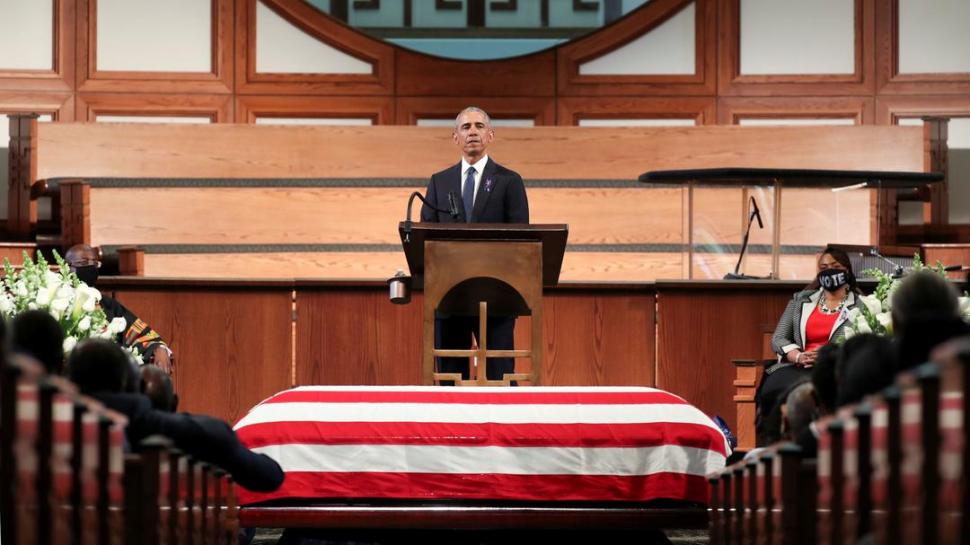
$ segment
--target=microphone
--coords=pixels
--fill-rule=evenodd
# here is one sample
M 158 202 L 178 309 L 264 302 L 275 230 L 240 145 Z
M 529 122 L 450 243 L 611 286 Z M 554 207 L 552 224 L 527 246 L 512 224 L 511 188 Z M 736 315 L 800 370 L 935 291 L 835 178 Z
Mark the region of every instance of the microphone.
M 404 242 L 410 242 L 410 234 L 412 226 L 412 221 L 411 219 L 413 202 L 415 198 L 419 199 L 430 208 L 438 212 L 455 215 L 457 211 L 455 207 L 450 210 L 446 210 L 436 207 L 431 203 L 419 192 L 415 191 L 409 196 L 406 213 L 406 217 L 404 223 L 404 233 L 405 235 Z
M 752 211 L 752 215 L 757 219 L 758 223 L 760 229 L 764 229 L 763 223 L 761 218 L 760 211 L 757 205 L 756 199 L 751 195 L 750 200 L 753 208 Z
M 458 203 L 458 197 L 457 192 L 452 191 L 448 193 L 449 207 L 449 212 L 452 217 L 457 220 L 460 215 L 460 209 Z
M 876 247 L 870 247 L 869 252 L 869 256 L 877 258 L 889 264 L 893 267 L 893 271 L 892 276 L 895 278 L 899 278 L 903 276 L 904 272 L 904 268 L 900 265 L 887 258 L 880 253 Z

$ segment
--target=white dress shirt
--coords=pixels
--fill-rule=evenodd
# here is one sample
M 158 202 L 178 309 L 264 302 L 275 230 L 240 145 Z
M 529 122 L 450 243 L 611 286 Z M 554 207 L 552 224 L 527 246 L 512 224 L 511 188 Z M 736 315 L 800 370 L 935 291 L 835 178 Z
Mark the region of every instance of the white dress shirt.
M 486 154 L 481 157 L 475 164 L 469 164 L 463 157 L 461 161 L 461 190 L 464 190 L 464 185 L 468 174 L 468 170 L 471 166 L 475 168 L 475 179 L 473 202 L 473 206 L 477 195 L 484 169 L 488 161 L 488 155 Z M 471 214 L 471 210 L 467 210 L 466 214 Z

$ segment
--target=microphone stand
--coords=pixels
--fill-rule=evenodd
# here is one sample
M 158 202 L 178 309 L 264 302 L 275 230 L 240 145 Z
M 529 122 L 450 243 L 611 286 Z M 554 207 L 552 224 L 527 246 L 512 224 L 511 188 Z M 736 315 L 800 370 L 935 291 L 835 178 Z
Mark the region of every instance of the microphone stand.
M 746 275 L 739 273 L 740 266 L 747 249 L 751 228 L 757 213 L 756 209 L 749 214 L 749 218 L 742 242 L 742 246 L 740 251 L 738 260 L 733 273 L 728 273 L 723 277 L 726 279 L 738 280 L 751 278 Z
M 880 253 L 877 248 L 871 247 L 868 254 L 872 257 L 875 257 L 887 263 L 893 267 L 892 278 L 901 278 L 904 274 L 904 268 L 900 265 L 887 258 Z
M 404 243 L 410 243 L 410 235 L 412 228 L 412 222 L 411 218 L 412 214 L 412 207 L 414 199 L 416 198 L 420 199 L 423 203 L 433 210 L 443 213 L 448 213 L 457 219 L 459 214 L 456 208 L 450 210 L 446 210 L 436 207 L 431 203 L 419 192 L 415 191 L 410 195 L 407 206 L 406 217 L 404 224 Z

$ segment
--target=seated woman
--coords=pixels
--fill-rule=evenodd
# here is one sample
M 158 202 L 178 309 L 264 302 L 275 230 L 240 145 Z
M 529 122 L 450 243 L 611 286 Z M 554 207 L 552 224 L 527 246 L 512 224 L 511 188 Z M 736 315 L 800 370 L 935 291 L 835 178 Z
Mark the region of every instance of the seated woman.
M 759 388 L 756 400 L 757 412 L 757 446 L 766 446 L 779 440 L 781 427 L 778 396 L 795 382 L 809 377 L 819 349 L 828 343 L 844 338 L 844 330 L 849 310 L 856 306 L 859 293 L 849 257 L 843 250 L 827 246 L 820 255 L 817 264 L 818 275 L 803 291 L 797 292 L 787 306 L 775 330 L 772 340 L 772 348 L 779 358 L 768 366 Z

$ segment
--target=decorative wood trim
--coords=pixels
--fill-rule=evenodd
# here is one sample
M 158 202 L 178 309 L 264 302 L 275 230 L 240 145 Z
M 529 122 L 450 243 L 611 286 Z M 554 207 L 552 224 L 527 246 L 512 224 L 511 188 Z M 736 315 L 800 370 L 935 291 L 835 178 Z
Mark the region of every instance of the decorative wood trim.
M 61 245 L 66 248 L 78 244 L 90 244 L 91 240 L 90 203 L 90 186 L 78 180 L 62 181 L 60 185 L 61 203 Z
M 396 123 L 402 125 L 415 125 L 420 118 L 452 118 L 466 106 L 475 105 L 487 111 L 492 118 L 532 118 L 536 125 L 554 125 L 556 119 L 555 102 L 552 98 L 534 97 L 480 97 L 476 98 L 458 97 L 403 97 L 396 100 Z
M 579 65 L 616 50 L 657 27 L 688 6 L 692 0 L 654 0 L 648 4 L 609 26 L 556 49 L 558 93 L 563 96 L 590 95 L 691 95 L 714 94 L 716 89 L 717 64 L 717 42 L 716 3 L 712 0 L 693 0 L 696 6 L 695 45 L 695 74 L 688 75 L 579 75 Z
M 879 40 L 876 48 L 877 64 L 877 85 L 879 94 L 970 94 L 970 73 L 945 73 L 899 74 L 899 30 L 898 19 L 899 15 L 898 0 L 875 0 L 878 2 L 876 16 L 876 29 Z
M 75 32 L 75 22 L 76 0 L 53 0 L 53 55 L 52 70 L 0 70 L 0 90 L 13 90 L 28 89 L 34 91 L 73 91 L 75 80 L 75 69 L 74 54 L 76 41 Z
M 37 201 L 31 198 L 32 183 L 37 179 L 37 121 L 34 115 L 11 117 L 9 126 L 8 205 L 7 231 L 17 239 L 27 239 L 37 221 Z
M 236 122 L 245 123 L 255 123 L 257 117 L 263 116 L 286 117 L 355 117 L 371 119 L 375 125 L 394 124 L 394 100 L 389 97 L 345 97 L 271 96 L 250 96 L 242 95 L 235 98 Z
M 726 0 L 721 4 L 720 19 L 720 43 L 718 68 L 719 94 L 724 96 L 795 95 L 801 96 L 870 95 L 874 92 L 875 0 L 855 0 L 855 65 L 853 74 L 771 75 L 743 75 L 740 71 L 740 0 Z
M 876 49 L 877 68 L 876 75 L 879 93 L 892 94 L 963 94 L 970 94 L 970 73 L 904 74 L 899 74 L 899 0 L 876 0 L 878 2 L 876 13 L 876 30 L 880 39 Z
M 970 95 L 951 96 L 899 96 L 877 97 L 875 106 L 876 117 L 875 122 L 882 125 L 897 125 L 900 118 L 929 116 L 942 117 L 970 117 Z
M 144 250 L 135 246 L 125 246 L 118 249 L 119 274 L 122 276 L 144 276 L 145 267 L 144 264 Z
M 565 97 L 558 99 L 558 125 L 573 126 L 578 125 L 581 119 L 624 119 L 647 118 L 693 118 L 698 126 L 716 123 L 716 99 L 712 97 Z
M 467 61 L 446 59 L 395 47 L 396 83 L 395 95 L 400 96 L 455 96 L 483 97 L 487 96 L 550 97 L 555 96 L 556 53 L 554 49 L 520 57 L 490 61 Z
M 870 124 L 874 123 L 874 99 L 867 97 L 728 97 L 718 99 L 717 111 L 719 124 L 739 124 L 740 118 L 796 118 L 807 119 L 830 118 L 853 118 L 857 125 Z
M 330 95 L 388 95 L 393 93 L 394 67 L 394 46 L 381 42 L 340 23 L 303 0 L 236 0 L 236 51 L 235 58 L 237 78 L 236 94 L 307 94 Z M 373 65 L 373 74 L 273 74 L 256 72 L 256 1 L 261 1 L 280 16 L 317 39 L 346 53 Z
M 211 71 L 206 73 L 196 72 L 166 72 L 110 71 L 99 70 L 97 66 L 97 0 L 78 0 L 77 26 L 80 30 L 77 49 L 77 90 L 83 92 L 94 92 L 98 91 L 119 92 L 218 93 L 231 93 L 233 79 L 232 48 L 233 24 L 233 0 L 212 0 Z
M 97 115 L 191 116 L 207 116 L 215 123 L 232 122 L 232 96 L 221 94 L 216 95 L 176 94 L 148 94 L 78 93 L 76 103 L 76 120 L 81 121 L 96 121 Z
M 13 113 L 26 113 L 51 114 L 55 121 L 74 121 L 75 100 L 72 92 L 49 92 L 27 91 L 20 92 L 8 91 L 0 91 L 0 113 L 8 114 Z

